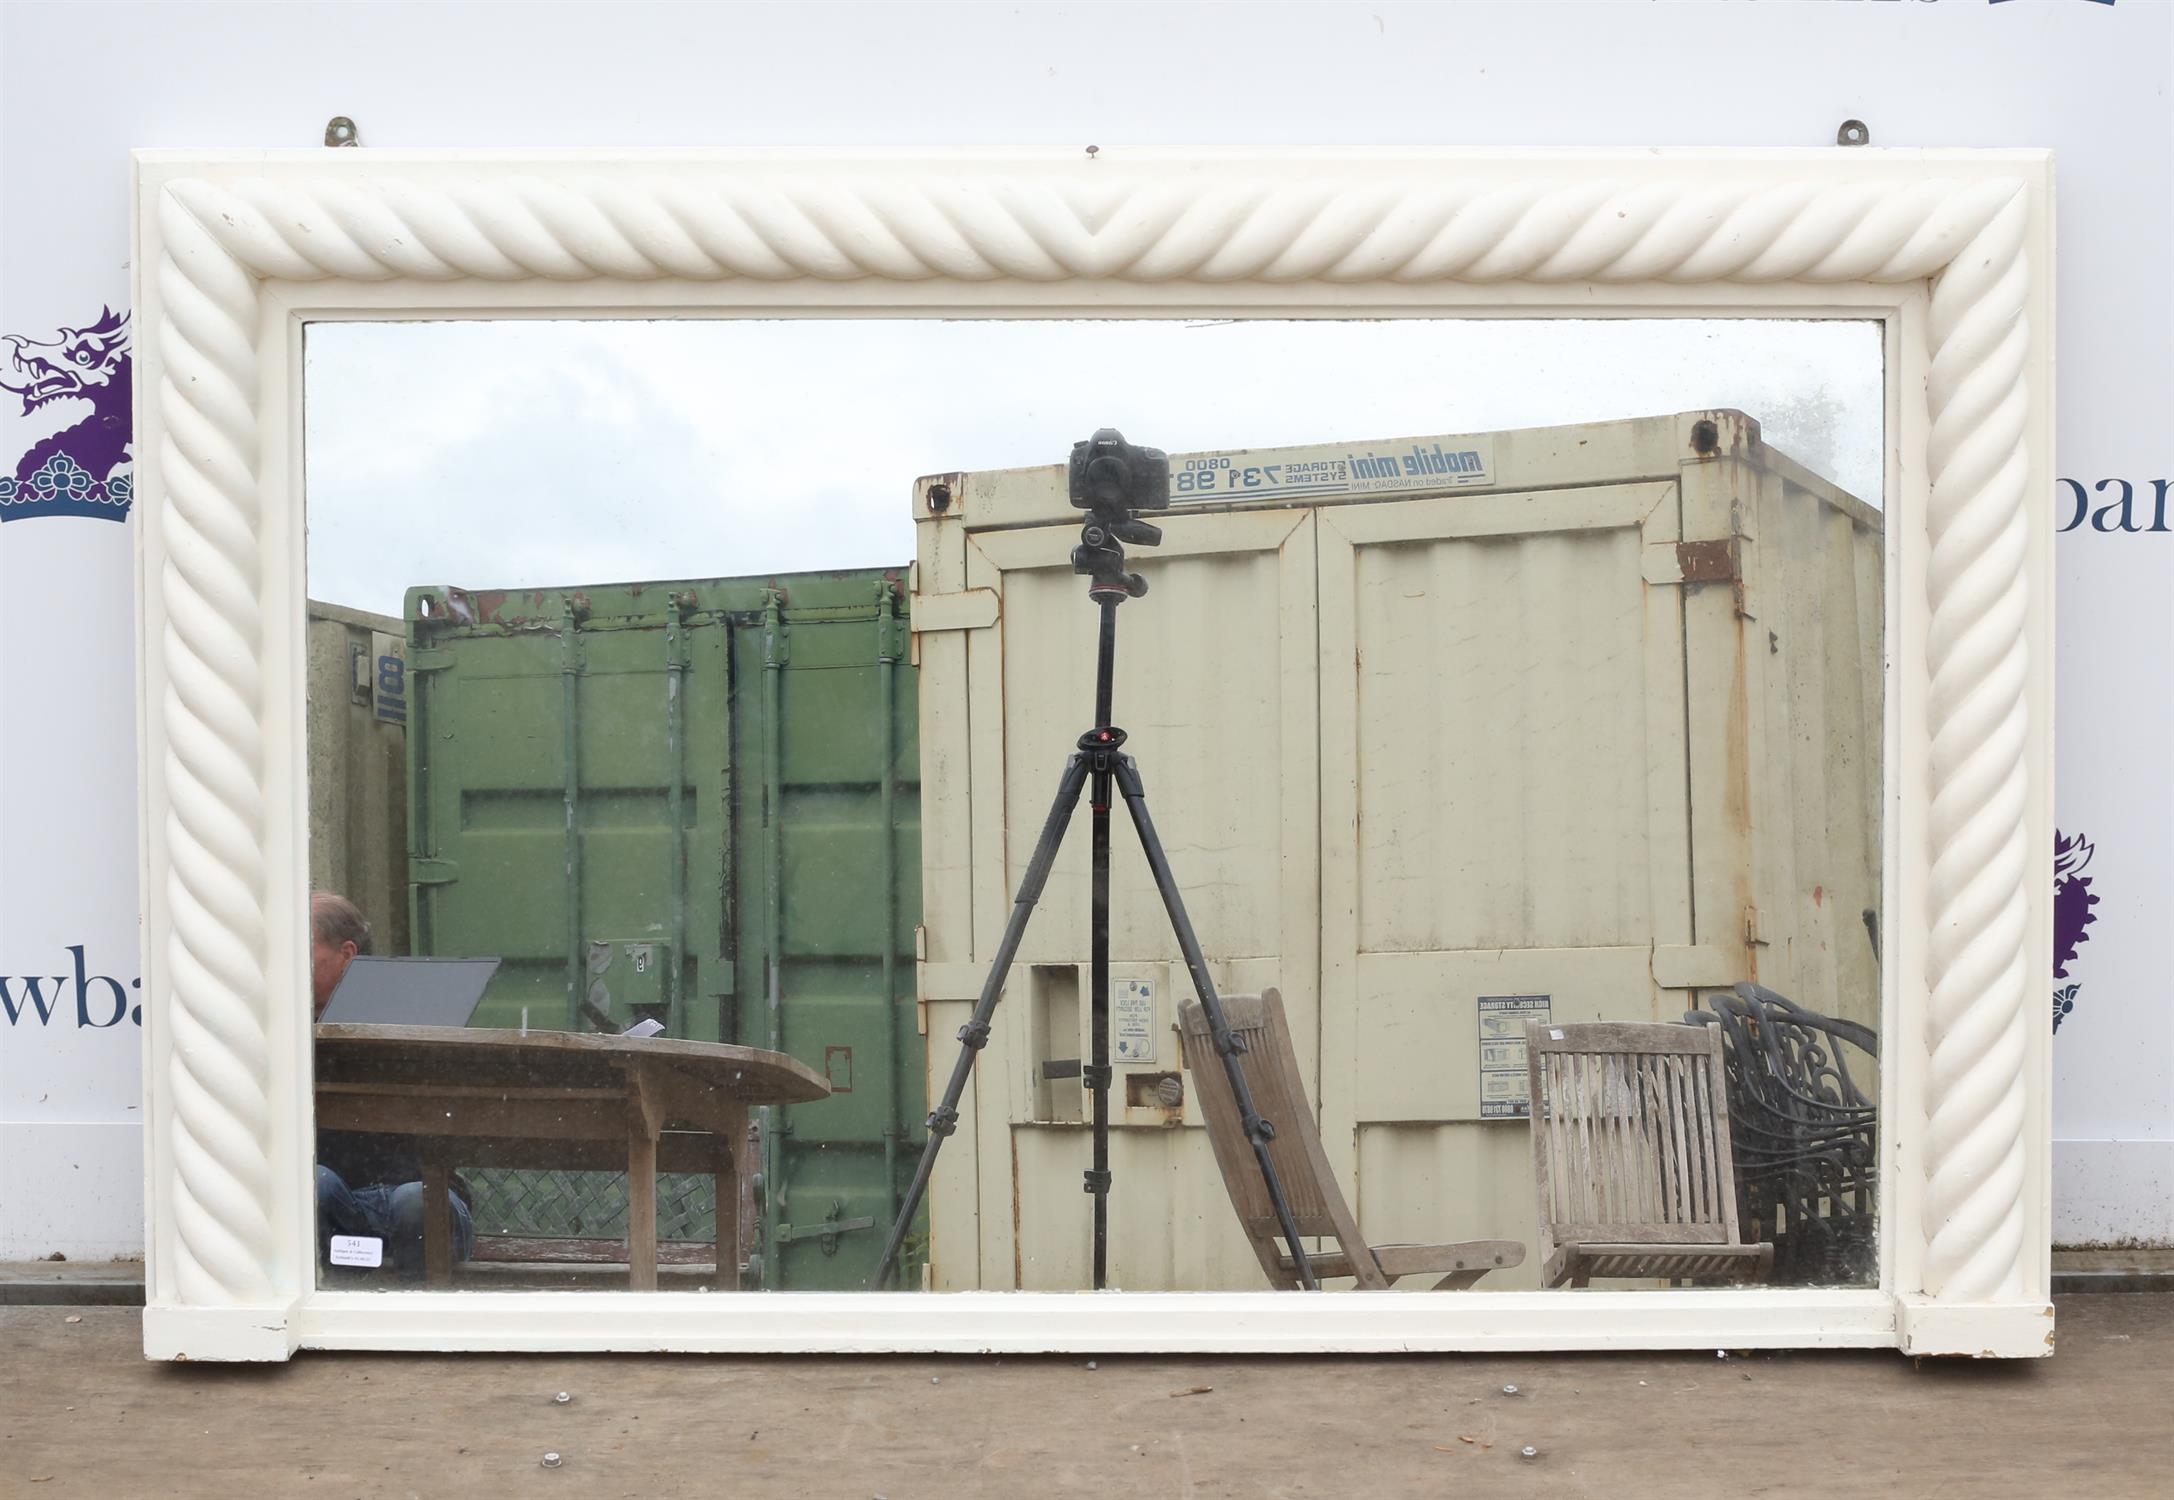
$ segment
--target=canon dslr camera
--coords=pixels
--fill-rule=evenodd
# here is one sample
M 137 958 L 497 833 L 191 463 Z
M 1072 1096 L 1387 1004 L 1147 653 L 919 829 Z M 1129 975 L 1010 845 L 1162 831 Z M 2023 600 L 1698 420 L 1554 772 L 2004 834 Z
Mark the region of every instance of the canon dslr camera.
M 1137 510 L 1168 508 L 1171 490 L 1169 458 L 1164 451 L 1127 442 L 1116 428 L 1105 428 L 1073 446 L 1068 473 L 1069 500 L 1073 506 L 1090 512 L 1071 556 L 1074 572 L 1094 578 L 1090 591 L 1103 587 L 1119 589 L 1136 598 L 1147 590 L 1145 580 L 1124 570 L 1123 544 L 1154 546 L 1162 542 L 1161 528 L 1134 517 Z

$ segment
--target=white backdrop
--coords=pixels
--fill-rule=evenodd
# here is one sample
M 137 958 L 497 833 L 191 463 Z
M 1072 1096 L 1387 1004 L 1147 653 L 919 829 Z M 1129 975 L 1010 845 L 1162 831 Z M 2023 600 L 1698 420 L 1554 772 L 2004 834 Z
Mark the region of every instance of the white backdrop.
M 2062 1242 L 2174 1241 L 2174 923 L 2174 808 L 2163 748 L 2174 739 L 2174 432 L 2174 99 L 2174 7 L 2137 0 L 1895 0 L 1647 5 L 813 7 L 382 5 L 14 5 L 0 10 L 0 333 L 39 342 L 0 350 L 0 384 L 31 385 L 61 365 L 113 370 L 111 338 L 52 343 L 127 301 L 129 147 L 314 145 L 332 114 L 352 115 L 368 144 L 470 146 L 1330 145 L 1665 146 L 1827 144 L 1846 117 L 1868 121 L 1876 145 L 2052 146 L 2059 154 L 2059 488 L 2058 715 L 2058 822 L 2091 846 L 2071 853 L 2065 908 L 2094 917 L 2059 981 L 2068 1010 L 2056 1040 L 2056 1212 Z M 140 1249 L 136 899 L 131 524 L 112 520 L 124 487 L 46 465 L 50 451 L 85 452 L 101 404 L 71 396 L 37 407 L 0 391 L 0 523 L 0 1258 L 128 1255 Z M 97 481 L 105 515 L 53 514 L 50 505 Z

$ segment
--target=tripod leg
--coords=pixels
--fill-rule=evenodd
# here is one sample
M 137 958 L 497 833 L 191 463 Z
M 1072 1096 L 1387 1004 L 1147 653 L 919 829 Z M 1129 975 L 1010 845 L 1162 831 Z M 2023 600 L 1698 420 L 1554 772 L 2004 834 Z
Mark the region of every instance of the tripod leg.
M 1069 758 L 1049 812 L 971 1018 L 957 1033 L 962 1047 L 940 1105 L 927 1117 L 927 1138 L 915 1175 L 896 1217 L 870 1287 L 879 1290 L 889 1281 L 900 1248 L 923 1198 L 941 1145 L 956 1127 L 959 1104 L 979 1051 L 987 1042 L 992 1017 L 1018 949 L 1088 775 L 1087 756 L 1076 753 Z
M 1252 1145 L 1270 1199 L 1289 1248 L 1298 1279 L 1307 1290 L 1320 1289 L 1269 1150 L 1275 1127 L 1257 1113 L 1239 1058 L 1243 1045 L 1231 1032 L 1163 848 L 1153 826 L 1136 764 L 1130 756 L 1114 756 L 1115 774 L 1202 1005 L 1218 1055 L 1222 1058 L 1245 1134 Z
M 1111 1176 L 1109 1164 L 1109 1093 L 1112 1075 L 1108 1046 L 1109 970 L 1108 954 L 1110 775 L 1107 765 L 1115 757 L 1107 754 L 1091 757 L 1100 764 L 1092 775 L 1092 820 L 1090 998 L 1090 1060 L 1082 1075 L 1091 1097 L 1091 1168 L 1085 1173 L 1084 1188 L 1092 1197 L 1092 1286 L 1099 1291 L 1107 1287 L 1107 1210 Z
M 1082 1077 L 1091 1099 L 1091 1165 L 1084 1175 L 1084 1188 L 1092 1197 L 1092 1287 L 1099 1291 L 1107 1287 L 1109 1164 L 1109 1093 L 1112 1077 L 1109 1055 L 1109 931 L 1110 819 L 1113 764 L 1121 734 L 1110 728 L 1113 695 L 1116 606 L 1124 596 L 1107 591 L 1094 594 L 1100 610 L 1097 680 L 1096 729 L 1079 743 L 1091 766 L 1090 1052 Z

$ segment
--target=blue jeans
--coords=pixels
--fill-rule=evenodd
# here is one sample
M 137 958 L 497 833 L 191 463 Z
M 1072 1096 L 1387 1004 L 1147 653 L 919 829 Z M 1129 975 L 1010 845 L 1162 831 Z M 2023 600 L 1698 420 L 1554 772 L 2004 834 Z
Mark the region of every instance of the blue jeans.
M 387 1263 L 404 1276 L 420 1275 L 423 1261 L 424 1193 L 423 1183 L 377 1184 L 351 1188 L 330 1168 L 320 1165 L 315 1168 L 320 1254 L 328 1257 L 330 1235 L 370 1236 L 384 1241 Z M 453 1255 L 455 1261 L 469 1259 L 475 1246 L 470 1211 L 458 1194 L 449 1194 Z

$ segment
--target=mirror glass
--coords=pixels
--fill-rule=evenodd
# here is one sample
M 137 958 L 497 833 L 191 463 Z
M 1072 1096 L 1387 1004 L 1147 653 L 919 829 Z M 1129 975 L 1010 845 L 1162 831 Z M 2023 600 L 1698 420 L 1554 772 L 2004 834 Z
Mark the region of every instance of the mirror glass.
M 1863 320 L 319 321 L 305 335 L 309 829 L 320 1284 L 342 1288 L 856 1290 L 1084 1290 L 1123 1290 L 1663 1288 L 1874 1284 L 1881 984 L 1885 568 L 1883 326 Z M 1110 807 L 1107 999 L 1096 1003 L 1092 805 Z M 1025 909 L 1007 984 L 985 1000 L 986 974 Z M 1105 624 L 1117 753 L 1096 704 Z M 1109 1174 L 1097 1247 L 1097 1134 Z

